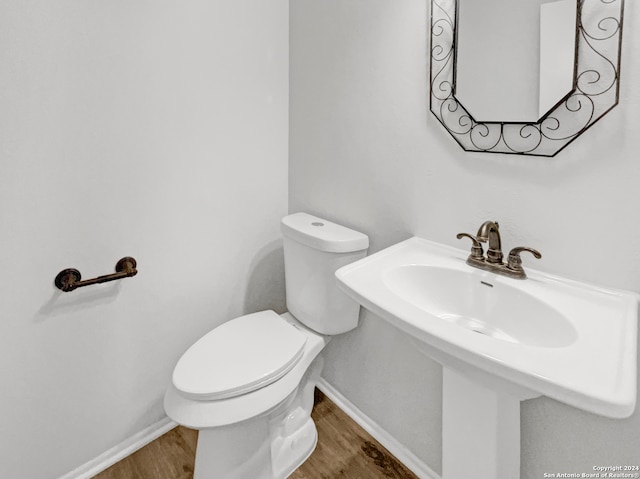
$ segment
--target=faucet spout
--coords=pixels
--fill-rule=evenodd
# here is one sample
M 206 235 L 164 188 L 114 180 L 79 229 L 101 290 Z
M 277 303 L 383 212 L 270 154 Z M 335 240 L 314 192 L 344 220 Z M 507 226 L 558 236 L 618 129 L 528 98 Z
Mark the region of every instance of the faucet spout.
M 498 223 L 493 221 L 485 221 L 480 227 L 477 233 L 477 240 L 481 242 L 488 242 L 487 259 L 487 263 L 500 264 L 503 260 L 503 254 L 501 250 L 501 240 Z

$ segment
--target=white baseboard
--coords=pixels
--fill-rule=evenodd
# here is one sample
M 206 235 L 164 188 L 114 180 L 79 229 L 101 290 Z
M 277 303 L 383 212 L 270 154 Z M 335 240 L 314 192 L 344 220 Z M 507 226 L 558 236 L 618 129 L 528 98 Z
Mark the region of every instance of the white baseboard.
M 441 479 L 440 476 L 390 434 L 360 410 L 336 389 L 322 378 L 316 386 L 344 412 L 398 459 L 405 466 L 421 479 Z
M 321 378 L 317 386 L 321 391 L 352 419 L 388 450 L 409 469 L 421 479 L 441 479 L 440 476 L 390 434 L 360 410 L 337 390 L 331 385 Z M 93 477 L 128 456 L 177 426 L 175 422 L 166 417 L 157 422 L 108 450 L 99 456 L 59 478 L 60 479 L 89 479 Z
M 60 479 L 89 479 L 93 477 L 151 442 L 178 425 L 167 417 L 164 418 L 106 451 L 102 454 L 61 477 Z

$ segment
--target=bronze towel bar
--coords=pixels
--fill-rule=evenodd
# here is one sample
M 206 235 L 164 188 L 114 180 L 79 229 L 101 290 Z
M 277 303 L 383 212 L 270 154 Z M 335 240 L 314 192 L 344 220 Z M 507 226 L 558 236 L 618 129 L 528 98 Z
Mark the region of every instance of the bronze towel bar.
M 81 274 L 77 269 L 71 268 L 66 269 L 59 272 L 54 281 L 56 287 L 64 292 L 69 292 L 81 287 L 112 281 L 134 276 L 137 274 L 136 261 L 133 257 L 124 257 L 118 261 L 115 267 L 116 273 L 109 274 L 86 280 L 81 281 Z

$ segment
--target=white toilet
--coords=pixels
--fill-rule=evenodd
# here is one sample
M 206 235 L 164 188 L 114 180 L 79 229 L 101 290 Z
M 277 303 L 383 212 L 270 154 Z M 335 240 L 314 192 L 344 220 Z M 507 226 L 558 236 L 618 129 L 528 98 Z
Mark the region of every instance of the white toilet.
M 320 353 L 332 335 L 343 333 L 357 327 L 359 306 L 337 288 L 334 272 L 340 267 L 365 257 L 369 239 L 366 235 L 305 213 L 296 213 L 283 218 L 281 225 L 284 242 L 286 288 L 288 313 L 280 315 L 272 311 L 264 311 L 243 316 L 224 323 L 204 336 L 188 349 L 177 363 L 163 404 L 168 416 L 178 423 L 199 430 L 194 479 L 284 479 L 309 457 L 317 442 L 317 432 L 310 415 L 313 404 L 313 390 L 323 368 L 323 359 Z

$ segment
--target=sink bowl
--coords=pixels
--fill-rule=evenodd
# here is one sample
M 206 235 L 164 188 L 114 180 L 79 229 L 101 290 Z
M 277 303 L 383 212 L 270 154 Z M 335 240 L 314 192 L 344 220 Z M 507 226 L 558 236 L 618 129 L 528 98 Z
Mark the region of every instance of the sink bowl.
M 383 273 L 382 278 L 384 284 L 403 301 L 410 302 L 425 312 L 470 331 L 508 342 L 540 347 L 561 347 L 568 346 L 577 340 L 577 330 L 564 314 L 536 296 L 517 287 L 487 278 L 483 280 L 470 273 L 466 265 L 460 264 L 460 269 L 411 264 L 391 268 Z
M 636 400 L 638 294 L 604 288 L 527 269 L 528 278 L 524 280 L 513 279 L 471 267 L 465 261 L 469 252 L 414 237 L 340 269 L 336 273 L 340 287 L 364 307 L 409 334 L 423 351 L 445 366 L 477 372 L 479 377 L 491 377 L 535 393 L 529 397 L 543 394 L 578 408 L 609 417 L 620 418 L 632 415 Z

